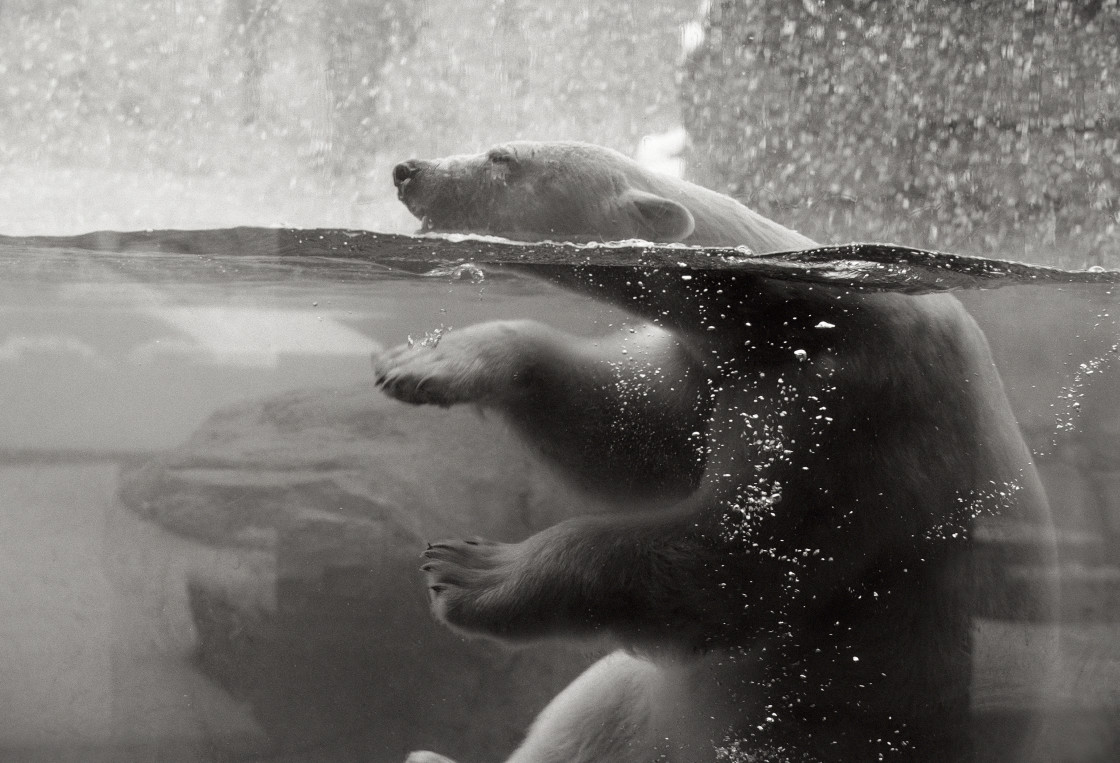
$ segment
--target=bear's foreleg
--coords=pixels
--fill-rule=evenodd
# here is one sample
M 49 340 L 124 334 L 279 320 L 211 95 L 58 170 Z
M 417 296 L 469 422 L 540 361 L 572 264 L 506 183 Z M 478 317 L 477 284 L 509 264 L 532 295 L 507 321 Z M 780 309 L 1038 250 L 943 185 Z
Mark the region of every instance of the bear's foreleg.
M 723 610 L 720 570 L 704 562 L 711 557 L 704 538 L 688 515 L 674 514 L 668 517 L 632 516 L 584 517 L 565 521 L 513 545 L 479 540 L 450 540 L 434 543 L 423 554 L 433 614 L 450 626 L 465 633 L 516 642 L 552 637 L 587 638 L 606 636 L 630 647 L 693 650 L 704 646 Z
M 377 383 L 386 394 L 408 403 L 447 406 L 471 402 L 501 412 L 520 434 L 576 482 L 594 491 L 632 501 L 675 500 L 696 489 L 706 464 L 705 437 L 712 398 L 701 369 L 669 333 L 649 326 L 601 340 L 574 337 L 531 320 L 481 323 L 445 334 L 435 344 L 394 347 L 373 358 Z

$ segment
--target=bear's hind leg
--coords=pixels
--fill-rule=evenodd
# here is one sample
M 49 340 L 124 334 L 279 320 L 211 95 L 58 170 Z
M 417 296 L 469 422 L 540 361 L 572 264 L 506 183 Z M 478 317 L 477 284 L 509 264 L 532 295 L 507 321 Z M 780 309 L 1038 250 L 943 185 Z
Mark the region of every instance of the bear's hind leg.
M 718 748 L 734 738 L 734 730 L 745 726 L 744 704 L 757 707 L 753 679 L 757 677 L 757 662 L 751 658 L 742 661 L 721 652 L 655 663 L 619 650 L 597 661 L 563 691 L 539 714 L 522 744 L 506 763 L 701 763 L 719 758 Z
M 428 751 L 414 751 L 406 758 L 405 763 L 456 763 L 456 761 L 441 755 Z
M 651 699 L 661 679 L 658 666 L 620 651 L 606 656 L 591 666 L 551 701 L 532 724 L 525 740 L 509 758 L 506 763 L 648 763 L 659 758 L 653 734 Z M 415 751 L 404 763 L 456 763 L 449 758 L 427 751 Z
M 506 763 L 648 763 L 659 758 L 653 729 L 651 700 L 661 679 L 659 667 L 623 652 L 615 652 L 596 662 L 552 700 L 533 723 L 525 740 Z

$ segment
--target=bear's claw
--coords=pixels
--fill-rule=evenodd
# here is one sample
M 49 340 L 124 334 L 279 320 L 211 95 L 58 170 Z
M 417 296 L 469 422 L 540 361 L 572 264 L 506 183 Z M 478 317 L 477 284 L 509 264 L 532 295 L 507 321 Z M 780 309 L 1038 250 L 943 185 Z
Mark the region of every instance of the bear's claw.
M 527 327 L 506 322 L 492 322 L 458 332 L 444 334 L 438 343 L 405 344 L 383 351 L 372 358 L 375 382 L 386 394 L 407 403 L 448 406 L 460 403 L 476 403 L 499 406 L 511 395 L 523 393 L 525 356 L 534 343 L 521 335 L 530 331 Z
M 400 401 L 417 405 L 438 405 L 444 407 L 468 400 L 459 365 L 445 357 L 436 348 L 401 345 L 373 357 L 375 383 L 383 392 Z
M 466 628 L 480 627 L 486 618 L 479 604 L 485 595 L 500 586 L 505 577 L 502 570 L 508 560 L 503 552 L 508 548 L 507 544 L 497 543 L 480 539 L 448 540 L 429 544 L 422 555 L 425 560 L 420 569 L 427 579 L 432 609 L 436 617 L 450 624 Z
M 426 572 L 435 571 L 440 563 L 459 565 L 469 569 L 481 569 L 497 566 L 494 562 L 496 553 L 503 544 L 479 539 L 449 540 L 429 544 L 427 549 L 421 555 L 426 559 L 432 560 L 424 565 L 421 569 Z

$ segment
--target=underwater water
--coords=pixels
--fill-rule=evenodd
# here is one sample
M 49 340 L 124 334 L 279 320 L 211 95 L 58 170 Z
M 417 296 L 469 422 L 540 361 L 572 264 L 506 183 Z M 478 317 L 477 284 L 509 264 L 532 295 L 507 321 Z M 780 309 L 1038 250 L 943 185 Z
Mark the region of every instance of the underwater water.
M 515 652 L 457 638 L 430 619 L 417 566 L 424 539 L 459 534 L 515 539 L 558 521 L 578 497 L 494 418 L 471 410 L 414 408 L 391 401 L 373 387 L 370 353 L 404 341 L 437 341 L 440 333 L 491 318 L 532 317 L 581 336 L 604 335 L 633 321 L 625 313 L 528 277 L 487 268 L 430 272 L 431 262 L 386 263 L 340 234 L 305 233 L 302 244 L 268 247 L 270 232 L 240 230 L 212 240 L 171 233 L 0 242 L 0 709 L 0 758 L 15 760 L 401 760 L 409 749 L 473 750 L 478 760 L 494 759 L 514 746 L 531 718 L 594 654 L 551 644 Z M 1120 412 L 1119 306 L 1115 284 L 1047 282 L 1039 277 L 993 290 L 968 289 L 966 273 L 954 286 L 985 331 L 1053 504 L 1058 566 L 1031 570 L 1030 540 L 995 536 L 992 545 L 1015 546 L 1018 573 L 1057 575 L 1063 598 L 1057 615 L 977 613 L 974 712 L 991 721 L 992 745 L 999 747 L 999 720 L 1039 694 L 1054 760 L 1108 760 L 1120 746 Z M 1022 685 L 1039 650 L 1058 650 L 1044 690 Z

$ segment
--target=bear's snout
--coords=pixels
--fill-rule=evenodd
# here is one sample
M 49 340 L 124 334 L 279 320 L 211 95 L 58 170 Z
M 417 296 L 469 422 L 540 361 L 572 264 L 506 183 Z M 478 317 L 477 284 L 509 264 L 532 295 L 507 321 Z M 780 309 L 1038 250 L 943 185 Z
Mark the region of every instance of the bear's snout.
M 419 174 L 423 167 L 423 162 L 416 159 L 411 159 L 398 164 L 393 169 L 393 178 L 394 184 L 398 189 L 402 189 L 405 184 Z

